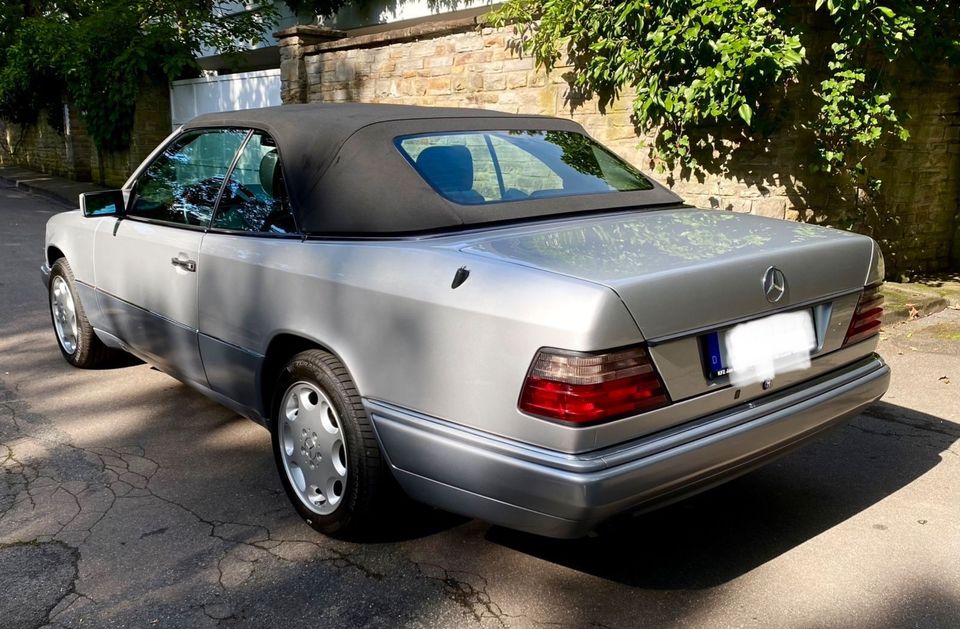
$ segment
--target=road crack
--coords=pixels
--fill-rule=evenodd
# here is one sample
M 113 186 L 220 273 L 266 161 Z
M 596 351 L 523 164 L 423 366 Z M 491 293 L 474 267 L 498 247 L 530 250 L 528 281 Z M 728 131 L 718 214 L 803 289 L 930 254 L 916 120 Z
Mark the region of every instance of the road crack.
M 413 561 L 421 577 L 440 583 L 446 596 L 458 605 L 479 623 L 487 619 L 491 619 L 502 627 L 507 627 L 509 621 L 520 617 L 506 614 L 501 607 L 493 601 L 487 589 L 488 583 L 487 579 L 478 574 L 459 570 L 452 570 L 433 563 Z

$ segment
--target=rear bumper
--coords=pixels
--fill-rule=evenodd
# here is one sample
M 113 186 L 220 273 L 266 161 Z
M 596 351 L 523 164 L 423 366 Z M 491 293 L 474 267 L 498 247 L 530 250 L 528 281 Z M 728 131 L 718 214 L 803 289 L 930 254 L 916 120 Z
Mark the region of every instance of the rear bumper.
M 382 447 L 401 486 L 415 499 L 458 513 L 545 536 L 569 538 L 582 536 L 606 519 L 623 512 L 648 508 L 707 488 L 751 470 L 860 412 L 886 392 L 891 374 L 879 356 L 873 356 L 765 398 L 614 447 L 577 456 L 529 446 L 371 400 L 365 401 Z

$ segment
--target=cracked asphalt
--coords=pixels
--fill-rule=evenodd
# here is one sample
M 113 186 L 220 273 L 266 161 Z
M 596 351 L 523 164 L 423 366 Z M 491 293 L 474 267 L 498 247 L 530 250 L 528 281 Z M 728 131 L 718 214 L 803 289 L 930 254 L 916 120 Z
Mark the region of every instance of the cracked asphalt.
M 377 538 L 358 544 L 324 538 L 302 523 L 289 506 L 275 474 L 266 431 L 146 365 L 134 362 L 102 371 L 79 371 L 65 364 L 57 350 L 39 277 L 44 222 L 62 207 L 6 187 L 0 192 L 0 627 L 132 627 L 159 626 L 488 627 L 779 626 L 950 627 L 960 623 L 960 310 L 889 328 L 880 349 L 894 370 L 892 388 L 883 401 L 824 439 L 741 479 L 654 513 L 618 521 L 591 538 L 571 542 L 542 539 L 412 505 L 401 505 Z

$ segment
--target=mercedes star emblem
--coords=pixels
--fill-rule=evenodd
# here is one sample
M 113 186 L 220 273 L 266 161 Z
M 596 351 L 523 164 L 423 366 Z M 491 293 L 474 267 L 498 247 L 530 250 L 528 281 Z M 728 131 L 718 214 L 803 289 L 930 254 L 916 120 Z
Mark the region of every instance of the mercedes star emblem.
M 765 273 L 763 280 L 763 288 L 764 294 L 768 302 L 773 303 L 777 303 L 784 296 L 786 288 L 786 280 L 783 272 L 775 267 L 770 267 Z

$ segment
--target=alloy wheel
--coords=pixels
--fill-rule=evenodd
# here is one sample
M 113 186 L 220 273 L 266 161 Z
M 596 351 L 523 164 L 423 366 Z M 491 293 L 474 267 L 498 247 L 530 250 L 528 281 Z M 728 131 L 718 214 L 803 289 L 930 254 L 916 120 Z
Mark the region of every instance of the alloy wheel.
M 280 453 L 285 471 L 299 499 L 310 510 L 321 515 L 328 515 L 334 512 L 340 505 L 345 492 L 348 471 L 345 439 L 338 413 L 328 396 L 313 383 L 301 381 L 291 385 L 284 394 L 278 419 L 279 425 Z
M 59 341 L 65 352 L 70 355 L 74 354 L 77 350 L 78 332 L 78 325 L 75 301 L 67 281 L 62 276 L 56 275 L 52 282 L 50 294 L 51 307 L 55 330 Z

